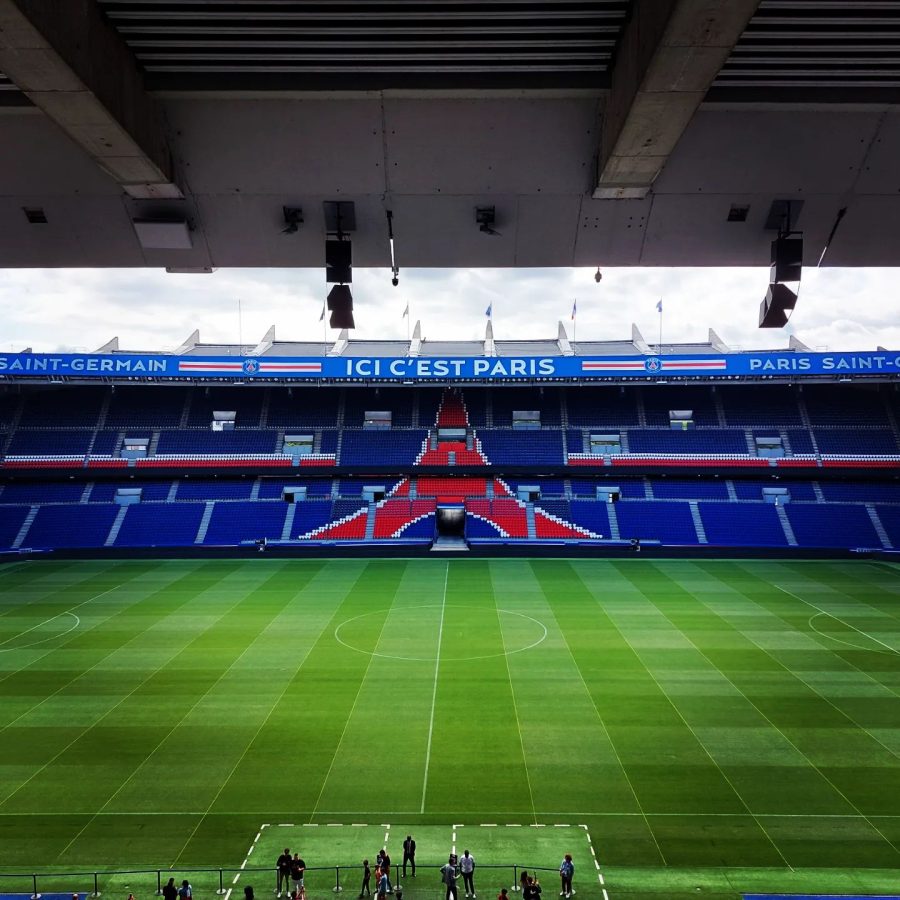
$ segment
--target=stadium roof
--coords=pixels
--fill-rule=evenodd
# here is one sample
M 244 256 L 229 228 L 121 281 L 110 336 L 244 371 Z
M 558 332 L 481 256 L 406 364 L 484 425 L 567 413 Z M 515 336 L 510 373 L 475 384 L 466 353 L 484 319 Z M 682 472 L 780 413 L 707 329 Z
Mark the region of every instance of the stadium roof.
M 200 273 L 222 266 L 323 267 L 326 201 L 355 203 L 354 265 L 390 266 L 386 210 L 392 211 L 398 263 L 402 267 L 767 265 L 770 242 L 789 202 L 791 224 L 805 231 L 805 262 L 847 266 L 897 265 L 900 212 L 896 162 L 900 145 L 900 2 L 894 0 L 400 0 L 0 0 L 0 100 L 4 137 L 0 150 L 0 266 L 159 267 Z M 477 207 L 494 207 L 495 226 L 486 234 L 475 221 Z M 284 207 L 302 209 L 302 224 L 286 235 Z
M 199 331 L 195 331 L 181 344 L 171 349 L 155 350 L 134 350 L 120 347 L 118 338 L 114 338 L 97 349 L 97 353 L 126 355 L 141 354 L 210 357 L 310 357 L 333 356 L 373 358 L 394 358 L 408 356 L 431 358 L 461 357 L 584 356 L 635 356 L 660 353 L 671 354 L 717 355 L 742 352 L 742 348 L 730 347 L 710 328 L 706 342 L 664 343 L 661 348 L 646 341 L 636 325 L 632 326 L 632 338 L 624 340 L 589 340 L 574 342 L 570 337 L 563 322 L 559 322 L 557 339 L 518 340 L 494 340 L 492 326 L 488 322 L 484 341 L 461 340 L 457 341 L 423 339 L 421 322 L 416 322 L 411 341 L 391 340 L 351 339 L 347 330 L 341 331 L 336 340 L 275 340 L 273 327 L 258 343 L 230 344 L 201 342 Z M 809 347 L 792 335 L 786 347 L 771 348 L 772 352 L 809 351 Z

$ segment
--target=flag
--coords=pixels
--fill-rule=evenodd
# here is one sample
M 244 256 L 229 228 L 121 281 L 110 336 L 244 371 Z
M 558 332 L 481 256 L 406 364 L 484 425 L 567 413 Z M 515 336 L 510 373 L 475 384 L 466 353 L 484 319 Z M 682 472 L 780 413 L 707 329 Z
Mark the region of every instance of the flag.
M 573 300 L 573 305 L 571 314 L 571 318 L 573 321 L 576 319 L 577 307 L 577 300 L 575 300 L 574 302 Z
M 663 312 L 663 304 L 661 299 L 657 304 L 656 307 L 657 311 L 661 313 Z
M 489 318 L 493 317 L 492 316 L 492 301 L 488 306 L 485 311 L 485 316 Z
M 327 300 L 324 304 L 323 302 L 323 306 L 319 319 L 319 321 L 323 321 L 325 317 L 325 315 L 327 304 Z
M 407 317 L 409 314 L 409 305 L 407 302 L 407 304 L 402 315 L 402 318 Z

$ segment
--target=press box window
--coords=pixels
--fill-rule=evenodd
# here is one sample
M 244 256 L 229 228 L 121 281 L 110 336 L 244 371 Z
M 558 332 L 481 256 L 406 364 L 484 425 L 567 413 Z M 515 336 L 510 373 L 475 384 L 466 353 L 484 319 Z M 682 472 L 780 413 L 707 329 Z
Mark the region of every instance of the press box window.
M 593 455 L 613 455 L 621 453 L 621 436 L 618 434 L 604 434 L 592 433 L 590 436 L 590 453 Z
M 540 411 L 536 410 L 514 410 L 512 413 L 512 428 L 520 430 L 533 430 L 541 428 L 541 418 Z
M 364 411 L 363 429 L 389 430 L 392 426 L 392 413 L 389 411 Z
M 234 429 L 236 420 L 236 411 L 213 411 L 213 417 L 211 423 L 211 429 L 215 432 L 229 431 Z
M 693 410 L 669 410 L 670 428 L 674 430 L 688 430 L 694 428 L 693 414 Z

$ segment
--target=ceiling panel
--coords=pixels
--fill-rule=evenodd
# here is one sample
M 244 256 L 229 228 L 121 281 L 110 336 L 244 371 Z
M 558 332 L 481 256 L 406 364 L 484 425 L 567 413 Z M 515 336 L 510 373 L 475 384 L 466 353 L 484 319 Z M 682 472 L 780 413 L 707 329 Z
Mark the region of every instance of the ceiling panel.
M 766 97 L 771 101 L 779 93 L 787 97 L 793 93 L 811 98 L 818 94 L 824 99 L 837 93 L 846 97 L 861 91 L 900 92 L 900 3 L 895 0 L 763 0 L 714 83 L 712 95 L 726 93 L 731 99 Z
M 377 89 L 407 87 L 593 87 L 608 79 L 608 71 L 631 0 L 371 0 L 97 0 L 110 22 L 120 33 L 147 74 L 151 86 L 179 89 Z

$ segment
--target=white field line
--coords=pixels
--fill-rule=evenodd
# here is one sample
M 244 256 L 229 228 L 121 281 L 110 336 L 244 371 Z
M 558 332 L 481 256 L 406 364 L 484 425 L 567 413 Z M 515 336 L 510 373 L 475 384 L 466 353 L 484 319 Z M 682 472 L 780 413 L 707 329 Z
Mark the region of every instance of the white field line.
M 240 866 L 241 871 L 235 874 L 232 885 L 225 893 L 224 900 L 230 900 L 234 885 L 236 885 L 240 878 L 243 870 L 245 869 L 250 857 L 262 835 L 263 829 L 270 827 L 270 823 L 265 823 L 260 826 L 259 831 L 251 844 L 243 861 Z
M 437 643 L 433 689 L 428 734 L 420 813 L 425 813 L 425 807 L 433 730 L 441 651 L 442 633 L 444 621 L 449 573 L 449 560 L 446 565 L 441 610 L 441 615 Z
M 819 613 L 829 617 L 841 623 L 867 638 L 879 644 L 895 655 L 900 655 L 900 650 L 878 639 L 841 618 L 800 597 L 796 594 L 778 585 L 773 585 L 778 590 L 814 609 Z M 826 637 L 831 637 L 828 635 L 822 635 Z
M 605 883 L 604 877 L 599 863 L 596 857 L 596 853 L 592 843 L 591 837 L 587 825 L 580 826 L 584 829 L 589 848 L 595 867 L 597 873 L 598 881 L 601 886 L 604 900 L 609 900 L 606 888 L 604 887 Z

